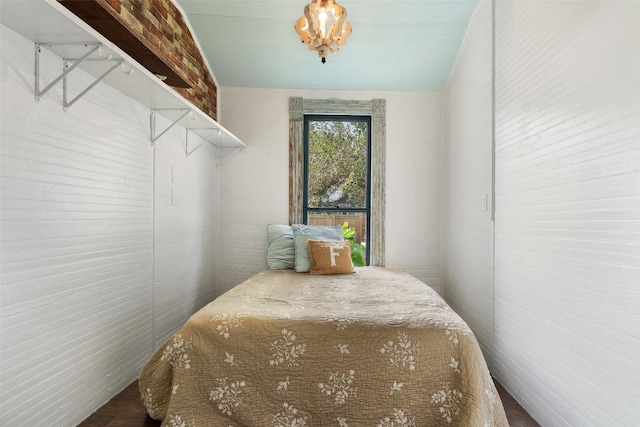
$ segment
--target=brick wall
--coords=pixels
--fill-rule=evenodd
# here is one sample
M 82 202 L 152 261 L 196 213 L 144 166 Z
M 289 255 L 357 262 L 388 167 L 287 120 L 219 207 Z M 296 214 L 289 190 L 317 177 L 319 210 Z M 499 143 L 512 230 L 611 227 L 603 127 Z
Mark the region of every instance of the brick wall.
M 183 80 L 187 82 L 190 88 L 173 87 L 179 93 L 211 117 L 217 120 L 217 107 L 216 102 L 217 88 L 181 13 L 171 0 L 96 0 L 96 4 L 103 8 L 123 25 L 154 54 Z

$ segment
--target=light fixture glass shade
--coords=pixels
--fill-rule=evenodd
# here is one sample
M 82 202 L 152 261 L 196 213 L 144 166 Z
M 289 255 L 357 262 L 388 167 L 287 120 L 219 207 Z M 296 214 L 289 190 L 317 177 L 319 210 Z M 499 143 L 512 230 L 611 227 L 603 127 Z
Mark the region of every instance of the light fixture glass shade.
M 324 64 L 329 53 L 338 51 L 340 47 L 345 45 L 347 37 L 352 33 L 352 27 L 346 19 L 347 13 L 345 8 L 339 5 L 332 0 L 312 0 L 311 3 L 305 6 L 304 13 L 295 23 L 294 28 L 299 35 L 302 42 L 308 45 L 310 50 L 316 50 Z

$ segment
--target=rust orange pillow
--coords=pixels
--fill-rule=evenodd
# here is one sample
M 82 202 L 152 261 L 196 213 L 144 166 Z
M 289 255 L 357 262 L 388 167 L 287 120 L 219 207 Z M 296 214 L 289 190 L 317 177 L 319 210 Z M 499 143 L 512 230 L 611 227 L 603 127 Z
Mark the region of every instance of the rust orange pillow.
M 335 241 L 311 240 L 306 240 L 311 263 L 310 274 L 322 275 L 339 274 L 349 274 L 354 272 L 354 269 L 351 258 L 351 247 L 349 241 Z

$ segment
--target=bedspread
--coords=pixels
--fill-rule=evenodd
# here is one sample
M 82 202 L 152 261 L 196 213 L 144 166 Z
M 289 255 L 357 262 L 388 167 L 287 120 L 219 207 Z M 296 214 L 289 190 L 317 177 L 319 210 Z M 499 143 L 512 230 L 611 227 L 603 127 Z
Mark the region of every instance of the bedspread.
M 363 267 L 350 275 L 316 276 L 290 271 L 267 270 L 256 275 L 222 295 L 200 310 L 151 357 L 139 375 L 140 393 L 149 415 L 163 421 L 163 426 L 201 427 L 206 426 L 298 427 L 307 426 L 365 427 L 456 426 L 508 426 L 502 405 L 475 337 L 466 324 L 435 291 L 409 274 L 381 267 Z

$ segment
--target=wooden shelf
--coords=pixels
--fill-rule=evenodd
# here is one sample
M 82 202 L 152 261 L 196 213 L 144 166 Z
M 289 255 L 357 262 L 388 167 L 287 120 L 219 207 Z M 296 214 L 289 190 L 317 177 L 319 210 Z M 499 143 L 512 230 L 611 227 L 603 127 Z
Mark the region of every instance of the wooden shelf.
M 0 19 L 3 25 L 8 27 L 66 60 L 77 60 L 87 48 L 83 45 L 99 43 L 101 47 L 90 55 L 88 59 L 77 66 L 99 79 L 112 65 L 114 61 L 122 61 L 122 69 L 130 73 L 126 73 L 116 69 L 105 76 L 101 80 L 151 109 L 150 119 L 152 128 L 155 122 L 153 115 L 158 114 L 198 135 L 214 145 L 221 147 L 247 147 L 243 142 L 217 122 L 179 94 L 125 52 L 55 0 L 5 0 L 0 2 Z M 150 136 L 153 142 L 153 135 L 161 135 L 163 130 L 155 129 Z M 186 109 L 189 113 L 178 120 Z M 71 72 L 67 78 L 72 78 Z M 43 82 L 45 87 L 49 82 Z

